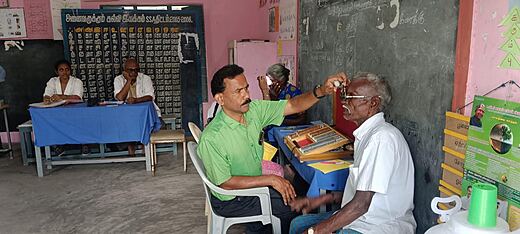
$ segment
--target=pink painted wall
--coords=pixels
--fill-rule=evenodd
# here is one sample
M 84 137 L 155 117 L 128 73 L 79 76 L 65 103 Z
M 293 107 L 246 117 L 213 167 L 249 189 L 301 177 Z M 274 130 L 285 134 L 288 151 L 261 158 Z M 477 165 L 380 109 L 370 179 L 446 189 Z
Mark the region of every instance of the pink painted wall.
M 228 42 L 232 40 L 249 39 L 268 39 L 265 34 L 268 30 L 267 9 L 259 8 L 258 1 L 230 0 L 186 0 L 182 1 L 162 0 L 148 0 L 145 5 L 171 4 L 182 5 L 196 4 L 203 5 L 205 29 L 208 87 L 208 103 L 203 103 L 203 118 L 205 121 L 209 106 L 213 100 L 210 90 L 210 82 L 213 75 L 218 69 L 228 63 L 228 52 L 227 48 Z M 98 9 L 100 4 L 121 5 L 143 5 L 143 1 L 129 0 L 122 0 L 118 1 L 108 2 L 103 3 L 82 1 L 82 8 L 93 8 Z
M 251 100 L 261 100 L 263 97 L 261 90 L 258 85 L 257 77 L 266 73 L 267 68 L 276 62 L 276 44 L 273 42 L 238 42 L 234 54 L 235 63 L 240 65 L 244 70 L 244 74 L 246 77 L 249 84 L 249 92 Z
M 505 27 L 499 27 L 500 22 L 506 17 L 509 11 L 509 1 L 500 1 L 474 0 L 472 35 L 470 51 L 470 57 L 467 87 L 465 99 L 467 104 L 473 100 L 474 95 L 482 95 L 493 89 L 504 82 L 512 80 L 520 84 L 520 70 L 507 69 L 499 68 L 498 66 L 506 55 L 505 52 L 499 49 L 506 40 L 501 34 L 508 29 Z M 520 89 L 516 87 L 506 87 L 498 90 L 489 95 L 490 97 L 520 102 Z M 471 115 L 471 105 L 464 110 L 465 115 Z M 516 59 L 520 59 L 519 55 Z
M 100 1 L 96 2 L 86 0 L 82 0 L 81 7 L 85 9 L 99 9 L 99 5 L 144 5 L 158 5 L 162 4 L 177 5 L 202 5 L 204 13 L 206 51 L 208 86 L 208 102 L 203 104 L 203 120 L 206 121 L 207 110 L 213 100 L 210 89 L 210 82 L 213 75 L 218 69 L 228 63 L 228 52 L 227 48 L 228 42 L 232 40 L 251 39 L 267 39 L 274 42 L 278 41 L 278 32 L 268 32 L 268 12 L 270 8 L 278 5 L 278 2 L 272 1 L 268 1 L 264 6 L 260 7 L 258 1 L 252 0 L 184 0 L 180 1 L 172 0 L 152 0 L 142 1 L 130 0 L 108 1 L 104 2 Z M 297 39 L 290 41 L 281 41 L 281 55 L 294 55 L 297 60 Z M 10 0 L 10 7 L 23 7 L 24 0 Z M 297 81 L 297 75 L 295 70 L 295 79 Z M 18 136 L 14 138 L 18 141 Z

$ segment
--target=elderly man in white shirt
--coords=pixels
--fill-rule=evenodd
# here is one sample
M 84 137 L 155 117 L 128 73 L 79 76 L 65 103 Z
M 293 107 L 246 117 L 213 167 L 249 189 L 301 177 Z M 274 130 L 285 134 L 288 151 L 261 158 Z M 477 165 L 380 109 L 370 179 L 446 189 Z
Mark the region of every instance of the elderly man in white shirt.
M 144 102 L 149 101 L 153 101 L 155 97 L 154 92 L 153 84 L 151 79 L 149 76 L 139 72 L 139 65 L 135 59 L 129 58 L 124 64 L 122 74 L 114 78 L 114 96 L 117 100 L 121 101 L 125 101 L 130 104 Z M 160 109 L 154 104 L 157 113 L 160 118 L 161 116 Z
M 57 77 L 53 77 L 47 82 L 43 97 L 44 102 L 49 103 L 58 101 L 62 100 L 71 99 L 82 100 L 83 92 L 83 84 L 81 80 L 72 76 L 71 75 L 71 64 L 66 60 L 59 60 L 55 65 L 55 71 L 58 76 Z
M 332 193 L 313 198 L 304 198 L 292 202 L 291 206 L 294 210 L 306 213 L 324 204 L 341 202 L 341 209 L 336 212 L 303 215 L 294 219 L 291 224 L 291 233 L 330 233 L 336 231 L 343 233 L 415 233 L 416 223 L 413 216 L 414 176 L 414 166 L 408 145 L 400 131 L 384 119 L 383 109 L 389 104 L 391 97 L 390 89 L 387 82 L 381 77 L 371 73 L 360 73 L 353 79 L 342 94 L 344 113 L 344 118 L 353 121 L 359 126 L 354 132 L 355 139 L 354 146 L 354 164 L 350 169 L 344 193 Z
M 125 61 L 122 74 L 114 78 L 114 96 L 117 100 L 121 101 L 125 101 L 130 104 L 139 103 L 149 101 L 153 101 L 155 97 L 154 92 L 153 84 L 151 78 L 144 74 L 139 72 L 140 68 L 138 62 L 134 58 L 130 58 Z M 128 147 L 128 152 L 132 157 L 135 153 L 135 144 L 129 142 Z M 159 117 L 161 117 L 160 109 L 158 107 L 155 103 L 153 103 L 156 111 Z

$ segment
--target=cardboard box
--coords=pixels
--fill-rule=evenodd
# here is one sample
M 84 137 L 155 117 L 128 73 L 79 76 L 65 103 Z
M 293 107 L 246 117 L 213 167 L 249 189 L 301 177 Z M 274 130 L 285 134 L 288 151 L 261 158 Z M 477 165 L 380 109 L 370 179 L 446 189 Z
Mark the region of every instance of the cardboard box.
M 455 151 L 445 146 L 443 146 L 443 150 L 445 153 L 444 163 L 453 168 L 459 171 L 463 171 L 464 165 L 465 155 Z
M 443 168 L 442 179 L 444 181 L 450 185 L 454 187 L 460 191 L 462 187 L 462 182 L 463 172 L 457 170 L 452 167 L 449 166 L 442 162 L 441 167 Z
M 444 146 L 445 146 L 462 154 L 465 154 L 466 148 L 466 144 L 468 137 L 456 132 L 446 129 L 444 131 L 445 135 L 444 142 Z
M 520 229 L 520 208 L 513 205 L 509 205 L 508 214 L 508 222 L 511 231 L 515 231 L 519 229 Z
M 456 195 L 461 196 L 461 191 L 462 193 L 461 189 L 457 189 L 457 188 L 449 184 L 443 180 L 441 179 L 439 182 L 439 184 L 448 189 L 456 194 Z
M 452 112 L 446 112 L 446 129 L 462 134 L 467 136 L 469 127 L 469 123 L 470 117 L 462 115 Z

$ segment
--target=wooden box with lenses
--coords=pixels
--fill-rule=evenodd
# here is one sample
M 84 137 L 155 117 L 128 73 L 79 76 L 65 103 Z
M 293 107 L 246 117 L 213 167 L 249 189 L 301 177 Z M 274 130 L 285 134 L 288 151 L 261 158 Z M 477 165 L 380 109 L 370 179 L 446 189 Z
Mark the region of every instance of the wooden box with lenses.
M 288 147 L 300 161 L 324 160 L 344 158 L 352 155 L 353 151 L 351 148 L 345 147 L 351 143 L 351 141 L 333 128 L 326 124 L 321 124 L 297 131 L 285 137 L 284 142 Z

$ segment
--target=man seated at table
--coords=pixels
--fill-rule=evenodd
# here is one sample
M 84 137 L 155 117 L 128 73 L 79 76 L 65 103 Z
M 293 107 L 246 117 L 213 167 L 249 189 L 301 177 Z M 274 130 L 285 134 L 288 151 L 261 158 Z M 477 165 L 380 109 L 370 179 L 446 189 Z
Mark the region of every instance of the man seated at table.
M 336 193 L 332 193 L 313 198 L 303 198 L 295 200 L 290 203 L 292 210 L 307 213 L 324 204 L 341 202 L 341 210 L 334 212 L 302 215 L 294 219 L 291 224 L 291 233 L 329 233 L 340 230 L 336 233 L 415 233 L 416 224 L 413 214 L 414 176 L 414 167 L 408 145 L 400 131 L 385 120 L 383 110 L 389 105 L 391 98 L 390 88 L 386 80 L 377 75 L 370 73 L 363 73 L 357 75 L 346 88 L 346 93 L 343 97 L 344 118 L 353 121 L 359 126 L 354 132 L 355 141 L 354 150 L 354 163 L 350 170 L 343 195 Z
M 144 74 L 139 72 L 140 70 L 138 62 L 134 58 L 130 58 L 125 61 L 122 74 L 114 78 L 114 97 L 120 101 L 124 101 L 129 104 L 139 103 L 149 101 L 153 102 L 155 95 L 152 81 L 150 77 Z M 128 149 L 129 155 L 133 156 L 135 153 L 135 144 L 128 144 Z M 158 116 L 161 117 L 161 112 L 157 105 L 153 103 Z M 162 118 L 160 123 L 163 123 Z
M 323 86 L 318 85 L 311 91 L 289 100 L 273 101 L 251 100 L 249 94 L 249 85 L 241 67 L 237 65 L 227 65 L 218 70 L 214 75 L 210 85 L 212 93 L 222 109 L 207 126 L 202 134 L 198 151 L 206 170 L 207 176 L 211 182 L 225 189 L 241 189 L 268 186 L 270 190 L 273 214 L 280 219 L 283 233 L 287 233 L 290 222 L 296 215 L 287 204 L 296 197 L 293 186 L 284 178 L 274 175 L 262 175 L 262 169 L 261 164 L 263 152 L 262 142 L 259 138 L 262 128 L 270 124 L 278 125 L 282 123 L 284 116 L 304 111 L 318 102 L 319 98 L 334 92 L 333 82 L 346 82 L 346 77 L 343 73 L 329 77 Z M 212 193 L 211 202 L 216 213 L 225 217 L 237 217 L 261 214 L 259 198 L 255 197 L 236 197 Z M 247 224 L 248 232 L 254 232 L 265 233 L 266 229 L 260 222 Z

